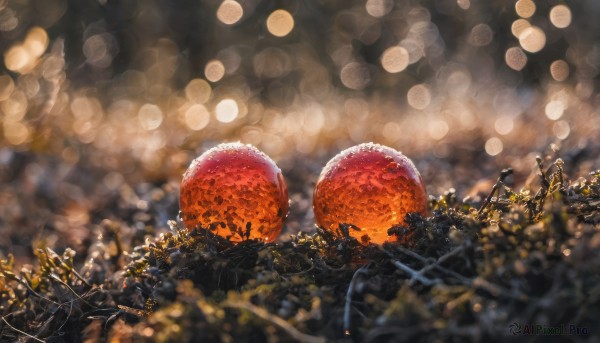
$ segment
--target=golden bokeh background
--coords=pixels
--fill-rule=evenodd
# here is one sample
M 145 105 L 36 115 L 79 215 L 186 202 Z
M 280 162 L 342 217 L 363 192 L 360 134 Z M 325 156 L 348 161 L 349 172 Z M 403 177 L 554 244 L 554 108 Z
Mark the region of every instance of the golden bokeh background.
M 0 0 L 0 182 L 0 231 L 13 232 L 18 227 L 31 234 L 25 239 L 5 235 L 0 241 L 3 251 L 13 251 L 42 231 L 47 244 L 52 232 L 62 232 L 75 242 L 85 241 L 101 218 L 128 215 L 127 225 L 144 227 L 143 212 L 163 204 L 155 224 L 161 227 L 178 212 L 173 206 L 183 171 L 194 156 L 223 141 L 251 142 L 277 161 L 291 179 L 292 209 L 309 213 L 296 230 L 311 223 L 310 189 L 323 164 L 338 151 L 358 143 L 373 141 L 395 148 L 413 158 L 433 196 L 453 187 L 465 196 L 479 179 L 495 179 L 499 168 L 514 167 L 516 179 L 525 182 L 535 164 L 535 156 L 554 149 L 566 159 L 570 174 L 580 176 L 600 166 L 597 156 L 599 141 L 600 3 L 590 0 L 573 2 L 520 0 L 516 1 L 417 0 L 317 1 L 208 0 L 202 1 Z M 117 204 L 126 214 L 108 211 Z M 296 179 L 294 172 L 310 175 Z

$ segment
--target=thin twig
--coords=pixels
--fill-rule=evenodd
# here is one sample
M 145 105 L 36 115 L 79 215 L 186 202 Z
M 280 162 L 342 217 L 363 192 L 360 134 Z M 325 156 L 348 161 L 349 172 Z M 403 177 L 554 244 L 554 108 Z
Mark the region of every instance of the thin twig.
M 503 170 L 502 170 L 500 175 L 497 181 L 494 185 L 491 192 L 482 204 L 479 210 L 478 209 L 478 214 L 482 215 L 481 214 L 485 208 L 489 205 L 492 199 L 494 194 L 498 191 L 498 198 L 499 196 L 499 189 L 502 184 L 503 186 L 504 179 L 513 173 L 513 172 L 512 168 L 508 168 Z
M 89 306 L 94 308 L 98 308 L 97 307 L 91 304 L 84 299 L 74 290 L 65 282 L 59 278 L 59 277 L 52 273 L 49 274 L 50 278 L 51 278 L 60 283 L 64 286 L 69 290 L 78 298 L 84 303 Z
M 74 300 L 71 300 L 70 303 L 70 307 L 69 312 L 65 320 L 64 321 L 56 331 L 58 333 L 60 333 L 60 331 L 69 320 L 72 314 L 73 308 L 73 306 Z
M 442 256 L 435 262 L 422 268 L 419 272 L 422 273 L 429 271 L 429 266 L 430 266 L 458 279 L 463 283 L 470 283 L 470 279 L 454 271 L 440 265 L 440 264 L 456 254 L 464 250 L 464 246 L 461 245 L 449 252 Z M 399 250 L 406 253 L 411 256 L 413 256 L 417 259 L 424 263 L 428 263 L 428 259 L 425 258 L 418 254 L 404 248 L 398 249 Z M 394 256 L 390 254 L 390 256 Z
M 548 190 L 550 185 L 546 177 L 546 174 L 543 169 L 543 164 L 541 156 L 536 156 L 536 160 L 539 171 L 539 175 L 541 184 L 541 188 L 539 190 L 536 194 L 535 199 L 539 199 L 538 205 L 535 212 L 540 213 L 543 209 L 543 207 Z
M 349 285 L 348 290 L 346 295 L 344 311 L 344 333 L 346 336 L 350 336 L 351 316 L 351 306 L 355 285 L 359 275 L 365 274 L 368 268 L 368 265 L 366 265 L 358 269 L 357 269 L 353 276 Z
M 472 280 L 452 270 L 442 266 L 438 264 L 435 264 L 434 267 L 442 272 L 454 277 L 464 284 L 469 284 L 470 286 L 471 281 Z
M 397 260 L 392 260 L 391 262 L 399 269 L 403 271 L 411 276 L 411 280 L 415 279 L 421 282 L 423 285 L 428 286 L 439 283 L 439 281 L 437 280 L 432 280 L 422 275 L 421 274 L 421 273 L 416 271 L 408 266 Z
M 494 284 L 487 280 L 481 277 L 477 277 L 471 281 L 471 286 L 487 291 L 495 297 L 503 297 L 512 299 L 520 301 L 525 301 L 528 297 L 524 294 L 518 291 L 514 291 L 508 290 L 498 285 Z
M 44 252 L 48 259 L 53 261 L 57 261 L 67 270 L 72 273 L 75 277 L 81 281 L 87 286 L 91 288 L 92 286 L 75 270 L 73 266 L 68 264 L 55 252 L 51 249 L 47 247 L 44 251 Z M 54 255 L 51 258 L 50 254 Z
M 542 185 L 545 189 L 548 189 L 550 186 L 550 184 L 547 179 L 546 174 L 543 169 L 543 161 L 541 157 L 540 156 L 536 156 L 536 161 L 538 168 L 540 172 L 540 177 Z
M 226 307 L 246 310 L 263 319 L 270 322 L 284 331 L 294 339 L 300 342 L 309 343 L 324 343 L 326 342 L 325 338 L 309 335 L 301 332 L 291 325 L 285 320 L 278 316 L 270 313 L 264 309 L 247 302 L 242 302 L 236 303 L 229 301 L 222 302 L 222 307 Z
M 400 246 L 396 246 L 395 249 L 401 252 L 418 260 L 424 263 L 427 263 L 427 258 L 424 257 L 415 252 Z M 385 252 L 391 257 L 395 257 L 390 252 L 386 251 Z
M 142 318 L 147 317 L 147 315 L 145 311 L 143 310 L 130 307 L 123 305 L 117 305 L 117 306 L 121 311 L 126 313 L 132 315 Z
M 46 332 L 50 331 L 50 332 L 54 331 L 50 329 L 50 327 L 56 317 L 56 310 L 50 317 L 46 319 L 42 325 L 40 326 L 35 334 L 37 336 L 44 336 Z
M 555 162 L 555 166 L 557 167 L 561 193 L 566 194 L 566 187 L 564 181 L 564 169 L 563 171 L 564 161 L 560 158 L 558 158 Z
M 431 264 L 424 267 L 418 272 L 423 273 L 424 273 L 436 267 L 437 264 L 440 264 L 444 262 L 455 255 L 463 251 L 464 250 L 464 246 L 460 245 L 462 246 L 459 246 L 447 253 L 438 258 L 437 261 Z
M 456 278 L 464 285 L 486 290 L 495 296 L 501 296 L 522 301 L 528 297 L 520 292 L 510 291 L 505 289 L 482 278 L 471 279 L 444 267 L 439 264 L 445 261 L 463 250 L 464 246 L 460 246 L 442 256 L 434 263 L 424 267 L 421 270 L 417 271 L 396 260 L 392 260 L 392 263 L 398 268 L 412 275 L 411 284 L 415 279 L 427 286 L 439 283 L 439 280 L 432 280 L 425 277 L 421 274 L 429 270 L 430 266 L 439 270 Z M 418 254 L 403 248 L 397 250 L 399 250 L 425 263 L 426 263 L 427 259 Z M 391 258 L 395 257 L 389 251 L 385 251 Z
M 459 280 L 463 284 L 471 286 L 472 280 L 452 270 L 440 265 L 451 257 L 465 250 L 465 246 L 463 245 L 457 247 L 451 251 L 438 258 L 438 260 L 433 263 L 428 263 L 429 259 L 426 258 L 412 251 L 402 247 L 395 247 L 395 249 L 409 256 L 413 257 L 423 263 L 428 264 L 418 271 L 419 274 L 423 274 L 429 271 L 434 268 L 446 274 L 454 277 Z M 383 251 L 391 257 L 394 258 L 394 255 L 387 251 Z M 411 287 L 415 280 L 414 278 L 410 283 Z
M 411 280 L 415 280 L 415 279 L 419 281 L 426 286 L 430 286 L 431 285 L 440 282 L 437 280 L 432 280 L 424 276 L 419 272 L 415 270 L 403 263 L 395 259 L 395 256 L 390 252 L 384 249 L 383 250 L 388 256 L 392 258 L 391 261 L 397 268 L 407 273 L 411 276 Z M 427 259 L 418 254 L 404 248 L 398 246 L 398 250 L 405 253 L 410 256 L 414 257 L 424 263 L 427 263 Z
M 6 320 L 4 316 L 1 317 L 1 318 L 8 327 L 13 330 L 19 333 L 35 340 L 39 342 L 45 343 L 45 340 L 40 339 L 32 335 L 18 329 L 14 327 Z
M 24 280 L 21 278 L 17 277 L 16 280 L 23 285 L 32 293 L 36 296 L 42 299 L 54 304 L 58 306 L 62 306 L 61 304 L 50 299 L 40 294 L 34 290 L 33 289 L 26 280 Z

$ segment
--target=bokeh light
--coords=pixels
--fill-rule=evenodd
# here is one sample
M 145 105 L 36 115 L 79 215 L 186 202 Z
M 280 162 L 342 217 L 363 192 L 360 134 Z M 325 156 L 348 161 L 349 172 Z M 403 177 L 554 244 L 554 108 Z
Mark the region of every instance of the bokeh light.
M 449 127 L 446 121 L 442 120 L 434 120 L 436 121 L 432 121 L 429 125 L 429 134 L 432 138 L 436 140 L 440 140 L 444 138 L 448 132 L 449 131 Z
M 397 140 L 400 136 L 402 134 L 402 130 L 401 126 L 397 123 L 392 121 L 387 123 L 383 126 L 382 133 L 385 139 L 389 142 L 393 142 Z
M 501 139 L 497 137 L 492 137 L 487 140 L 485 144 L 485 150 L 487 154 L 491 156 L 495 156 L 499 154 L 503 151 L 503 143 Z
M 284 10 L 280 9 L 271 13 L 267 19 L 266 25 L 269 32 L 273 35 L 277 37 L 283 37 L 289 34 L 293 30 L 294 26 L 294 19 L 290 13 Z
M 563 102 L 559 100 L 554 100 L 549 102 L 548 102 L 545 107 L 545 113 L 548 118 L 552 120 L 556 120 L 560 119 L 563 115 L 565 108 L 565 106 Z
M 105 68 L 109 66 L 112 62 L 113 57 L 111 51 L 110 45 L 113 43 L 113 37 L 107 34 L 97 34 L 91 36 L 85 40 L 83 47 L 83 53 L 86 58 L 87 63 L 94 67 L 99 68 Z
M 568 122 L 564 120 L 560 120 L 555 123 L 552 128 L 553 132 L 556 136 L 558 138 L 562 140 L 563 140 L 569 137 L 571 129 L 569 124 Z
M 569 77 L 570 69 L 568 63 L 563 60 L 555 60 L 550 66 L 550 73 L 553 79 L 556 81 L 560 82 L 565 80 Z
M 369 83 L 371 79 L 370 72 L 367 66 L 364 64 L 356 62 L 352 62 L 345 65 L 342 70 L 340 74 L 340 78 L 342 83 L 347 87 L 351 89 L 357 90 L 361 90 L 365 88 Z
M 0 78 L 0 101 L 3 101 L 7 99 L 11 95 L 15 88 L 15 85 L 13 80 L 10 76 L 6 75 L 1 75 Z
M 236 119 L 239 113 L 239 108 L 237 103 L 235 100 L 227 98 L 220 101 L 216 106 L 216 118 L 219 122 L 224 123 L 230 123 Z
M 512 117 L 508 116 L 500 116 L 495 122 L 494 127 L 496 132 L 501 135 L 506 135 L 512 132 L 512 131 L 514 127 L 514 121 Z
M 19 26 L 20 22 L 16 12 L 9 8 L 2 8 L 2 15 L 0 18 L 0 31 L 9 32 L 15 29 Z M 6 2 L 8 1 L 3 1 Z
M 513 35 L 517 38 L 519 38 L 523 31 L 527 28 L 531 26 L 530 22 L 524 19 L 516 19 L 511 25 L 511 31 Z
M 568 138 L 570 133 L 571 133 L 571 127 L 567 121 L 565 120 L 559 120 L 552 126 L 552 130 L 558 139 L 566 139 Z
M 292 65 L 290 57 L 286 52 L 280 49 L 270 47 L 259 52 L 254 56 L 253 63 L 254 71 L 256 75 L 262 78 L 276 78 L 281 77 L 290 72 Z
M 197 78 L 190 80 L 185 89 L 185 94 L 188 100 L 192 102 L 201 103 L 206 103 L 210 99 L 212 91 L 211 86 L 205 80 Z
M 42 55 L 46 51 L 49 42 L 49 38 L 46 32 L 43 28 L 39 27 L 35 27 L 30 29 L 25 39 L 24 44 L 29 53 L 33 56 L 38 57 Z
M 464 10 L 468 10 L 469 9 L 471 5 L 470 0 L 457 0 L 457 4 L 460 8 Z
M 408 66 L 409 60 L 409 55 L 405 48 L 398 46 L 387 48 L 382 55 L 381 60 L 381 64 L 384 69 L 385 70 L 390 73 L 398 73 L 404 70 Z
M 378 18 L 382 17 L 388 14 L 392 9 L 394 5 L 393 0 L 367 0 L 365 6 L 367 13 L 372 16 Z
M 0 109 L 4 117 L 4 121 L 16 122 L 21 121 L 25 117 L 28 107 L 28 100 L 26 96 L 23 91 L 17 90 L 19 91 L 13 91 L 9 98 L 4 101 L 0 104 Z
M 522 48 L 527 51 L 533 53 L 538 52 L 543 49 L 546 43 L 546 36 L 543 30 L 535 26 L 531 26 L 523 30 L 519 37 L 519 42 Z
M 19 145 L 25 143 L 29 139 L 30 135 L 30 130 L 28 126 L 21 122 L 10 122 L 4 121 L 3 126 L 4 136 L 9 143 L 13 145 Z
M 423 84 L 419 84 L 410 88 L 407 94 L 407 100 L 410 106 L 418 110 L 422 110 L 429 106 L 431 99 L 431 94 L 430 90 L 428 86 Z
M 409 56 L 409 64 L 413 64 L 419 61 L 424 55 L 424 43 L 421 39 L 414 37 L 408 37 L 400 41 L 399 45 L 404 48 L 408 52 Z
M 528 60 L 526 55 L 521 48 L 516 47 L 512 47 L 506 50 L 505 57 L 505 63 L 512 69 L 519 71 L 523 69 L 526 65 Z
M 568 6 L 564 5 L 565 4 L 561 4 L 553 7 L 550 12 L 549 17 L 551 22 L 555 27 L 560 28 L 566 28 L 571 24 L 572 16 L 571 12 Z
M 531 0 L 518 0 L 515 4 L 515 10 L 518 15 L 523 18 L 530 18 L 534 14 L 536 10 L 536 6 L 534 2 Z
M 18 72 L 22 70 L 30 64 L 30 59 L 31 57 L 26 48 L 21 45 L 15 45 L 6 52 L 5 51 L 4 58 L 5 66 L 12 71 Z
M 7 69 L 23 74 L 29 73 L 34 68 L 42 54 L 45 52 L 49 43 L 49 39 L 45 29 L 38 27 L 33 27 L 28 32 L 23 42 L 18 42 L 12 45 L 9 49 L 4 52 L 4 63 Z
M 207 63 L 205 67 L 204 72 L 206 79 L 212 82 L 217 82 L 222 79 L 225 74 L 225 68 L 222 62 L 218 60 L 212 60 Z
M 210 120 L 210 114 L 206 108 L 206 107 L 201 104 L 194 104 L 187 109 L 185 113 L 185 122 L 188 127 L 193 130 L 200 130 L 206 127 Z
M 237 23 L 242 17 L 244 13 L 243 7 L 236 1 L 232 0 L 224 0 L 220 5 L 217 10 L 216 17 L 223 23 L 229 25 L 233 25 Z
M 163 113 L 161 109 L 157 105 L 151 104 L 144 104 L 139 110 L 138 114 L 138 118 L 141 125 L 144 130 L 154 130 L 158 128 L 161 124 L 163 120 Z
M 493 32 L 491 28 L 486 24 L 478 24 L 473 27 L 470 34 L 469 39 L 470 44 L 474 46 L 479 47 L 485 46 L 492 42 L 493 38 Z

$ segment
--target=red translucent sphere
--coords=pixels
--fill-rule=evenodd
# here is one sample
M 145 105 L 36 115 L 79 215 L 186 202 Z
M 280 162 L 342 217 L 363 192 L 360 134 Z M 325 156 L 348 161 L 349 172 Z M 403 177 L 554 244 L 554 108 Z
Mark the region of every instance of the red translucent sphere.
M 180 192 L 180 207 L 184 224 L 189 230 L 199 226 L 235 242 L 247 239 L 258 239 L 268 242 L 273 241 L 280 232 L 289 207 L 287 186 L 280 170 L 270 158 L 253 146 L 239 143 L 226 143 L 209 150 L 193 161 L 183 176 Z
M 315 188 L 313 198 L 313 207 L 317 225 L 333 232 L 338 232 L 340 224 L 350 224 L 359 229 L 350 228 L 349 233 L 360 242 L 368 241 L 379 244 L 396 240 L 394 236 L 389 236 L 387 232 L 392 226 L 405 224 L 404 219 L 407 213 L 416 212 L 425 215 L 427 210 L 427 196 L 420 174 L 410 159 L 394 149 L 373 143 L 366 143 L 346 149 L 329 161 L 321 173 Z

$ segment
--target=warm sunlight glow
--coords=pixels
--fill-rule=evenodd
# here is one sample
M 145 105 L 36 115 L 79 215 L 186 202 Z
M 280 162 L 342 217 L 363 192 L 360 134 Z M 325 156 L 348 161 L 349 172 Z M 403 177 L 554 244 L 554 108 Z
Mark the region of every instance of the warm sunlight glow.
M 266 23 L 268 31 L 273 35 L 277 37 L 283 37 L 287 35 L 291 32 L 294 27 L 294 19 L 290 13 L 284 10 L 279 9 L 270 14 L 268 18 Z

